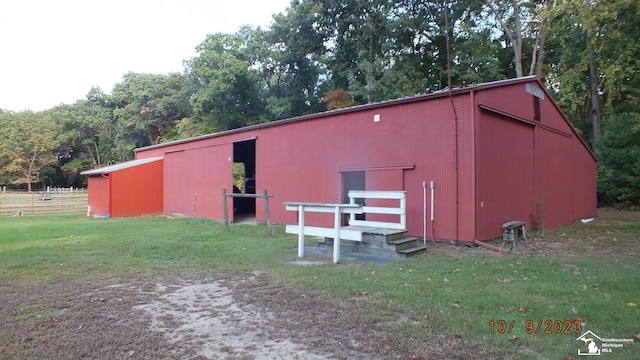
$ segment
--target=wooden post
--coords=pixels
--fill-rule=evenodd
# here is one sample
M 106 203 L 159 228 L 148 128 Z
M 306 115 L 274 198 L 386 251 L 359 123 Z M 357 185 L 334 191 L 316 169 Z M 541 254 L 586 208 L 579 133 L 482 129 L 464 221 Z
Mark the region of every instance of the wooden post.
M 298 208 L 298 224 L 299 228 L 298 239 L 298 257 L 301 258 L 304 256 L 304 205 L 299 205 Z
M 224 223 L 227 230 L 229 230 L 229 224 L 227 204 L 226 197 L 226 189 L 223 189 L 222 192 L 223 209 L 224 217 Z
M 272 235 L 271 228 L 270 214 L 268 198 L 268 193 L 266 189 L 264 191 L 264 199 L 265 215 L 266 219 L 267 235 L 269 238 Z

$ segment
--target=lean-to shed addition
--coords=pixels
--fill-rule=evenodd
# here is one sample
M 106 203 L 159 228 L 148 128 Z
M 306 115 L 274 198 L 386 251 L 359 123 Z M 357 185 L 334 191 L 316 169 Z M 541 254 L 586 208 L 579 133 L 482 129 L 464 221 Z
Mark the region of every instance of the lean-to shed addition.
M 163 169 L 161 157 L 151 157 L 127 162 L 82 172 L 82 175 L 88 176 L 89 204 L 92 214 L 96 216 L 109 217 L 137 216 L 156 213 L 163 211 Z
M 345 203 L 348 190 L 400 190 L 406 192 L 407 228 L 411 235 L 441 240 L 482 241 L 502 235 L 501 223 L 513 220 L 525 221 L 528 227 L 540 225 L 550 228 L 568 224 L 577 219 L 594 216 L 596 211 L 596 159 L 568 122 L 537 78 L 527 77 L 483 84 L 434 93 L 288 119 L 137 149 L 136 159 L 162 158 L 162 210 L 191 215 L 197 198 L 197 216 L 223 220 L 222 189 L 230 192 L 234 185 L 233 171 L 234 163 L 241 163 L 244 173 L 244 192 L 261 194 L 265 189 L 274 196 L 271 200 L 271 220 L 275 223 L 296 223 L 296 213 L 284 209 L 283 202 Z M 332 218 L 311 214 L 306 221 L 332 227 Z M 266 220 L 263 207 L 254 203 L 250 208 L 260 222 Z M 228 209 L 239 208 L 228 198 Z M 432 181 L 435 186 L 432 198 L 430 187 Z

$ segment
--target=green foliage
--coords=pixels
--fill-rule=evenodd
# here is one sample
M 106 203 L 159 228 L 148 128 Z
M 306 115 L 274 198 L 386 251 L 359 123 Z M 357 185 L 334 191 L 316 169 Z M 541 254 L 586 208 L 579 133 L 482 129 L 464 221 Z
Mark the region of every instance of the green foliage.
M 606 130 L 601 140 L 597 145 L 600 156 L 600 162 L 598 170 L 598 199 L 601 205 L 616 205 L 625 207 L 636 208 L 640 207 L 640 113 L 625 113 L 608 119 L 604 126 Z
M 190 114 L 189 95 L 186 78 L 179 74 L 160 75 L 128 73 L 123 77 L 123 81 L 114 87 L 110 100 L 114 119 L 119 124 L 118 128 L 123 130 L 122 139 L 135 148 L 160 143 L 167 140 L 173 140 L 177 138 L 176 123 Z
M 3 135 L 0 144 L 1 171 L 4 179 L 9 181 L 13 184 L 26 184 L 29 192 L 33 183 L 40 181 L 40 173 L 42 169 L 55 161 L 52 151 L 58 146 L 55 137 L 51 118 L 45 113 L 22 112 L 17 114 L 5 113 L 1 114 L 3 126 Z
M 205 123 L 210 132 L 232 129 L 258 123 L 264 107 L 263 101 L 260 96 L 259 79 L 256 73 L 250 69 L 249 57 L 245 51 L 249 38 L 240 34 L 215 34 L 210 36 L 196 48 L 199 56 L 189 61 L 189 76 L 196 89 L 191 101 L 194 113 Z

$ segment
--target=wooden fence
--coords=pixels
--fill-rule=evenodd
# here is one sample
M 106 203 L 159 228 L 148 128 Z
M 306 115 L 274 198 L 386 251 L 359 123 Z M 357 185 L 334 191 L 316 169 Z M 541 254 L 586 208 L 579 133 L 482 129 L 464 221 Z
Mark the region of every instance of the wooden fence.
M 0 217 L 63 214 L 86 214 L 88 205 L 88 193 L 86 189 L 78 188 L 51 188 L 47 191 L 37 191 L 33 192 L 21 191 L 12 191 L 0 189 Z

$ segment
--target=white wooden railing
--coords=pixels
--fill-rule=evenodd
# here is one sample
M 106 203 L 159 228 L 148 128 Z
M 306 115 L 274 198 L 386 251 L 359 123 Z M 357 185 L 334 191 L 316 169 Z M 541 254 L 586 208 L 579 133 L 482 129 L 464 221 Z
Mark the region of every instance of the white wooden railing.
M 349 204 L 310 203 L 306 202 L 285 202 L 286 210 L 298 212 L 298 224 L 286 225 L 285 232 L 298 235 L 298 257 L 302 258 L 304 254 L 304 235 L 333 238 L 333 262 L 338 264 L 340 257 L 340 240 L 362 241 L 363 230 L 346 228 L 341 226 L 341 214 L 349 214 L 349 225 L 356 226 L 403 230 L 406 230 L 406 191 L 349 191 L 348 195 L 350 200 Z M 332 228 L 305 225 L 305 212 L 334 213 L 334 227 Z M 399 200 L 399 207 L 382 207 L 362 206 L 356 203 L 356 199 L 386 199 Z M 386 222 L 363 220 L 356 220 L 355 215 L 365 213 L 399 215 L 399 222 Z
M 340 239 L 347 239 L 357 241 L 362 241 L 362 233 L 357 231 L 341 229 L 341 214 L 361 214 L 363 211 L 361 206 L 356 204 L 336 204 L 316 203 L 294 202 L 285 202 L 286 210 L 293 211 L 298 211 L 298 225 L 286 225 L 286 233 L 298 234 L 298 257 L 302 258 L 304 255 L 304 236 L 308 235 L 312 236 L 333 237 L 333 262 L 338 264 L 340 256 Z M 305 225 L 305 212 L 334 213 L 334 229 L 328 228 Z
M 358 226 L 380 228 L 391 229 L 406 230 L 406 191 L 357 191 L 353 190 L 348 192 L 348 196 L 350 200 L 350 204 L 356 204 L 356 199 L 386 199 L 399 200 L 399 207 L 381 207 L 363 206 L 363 213 L 385 214 L 398 215 L 399 217 L 399 222 L 386 222 L 363 220 L 356 220 L 354 216 L 350 216 L 349 225 Z

